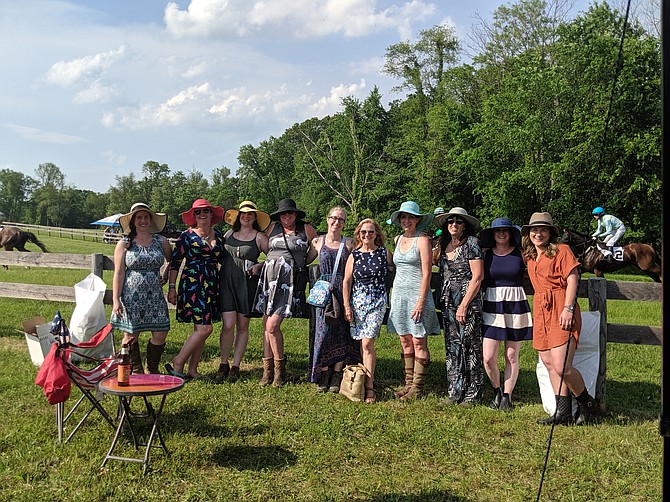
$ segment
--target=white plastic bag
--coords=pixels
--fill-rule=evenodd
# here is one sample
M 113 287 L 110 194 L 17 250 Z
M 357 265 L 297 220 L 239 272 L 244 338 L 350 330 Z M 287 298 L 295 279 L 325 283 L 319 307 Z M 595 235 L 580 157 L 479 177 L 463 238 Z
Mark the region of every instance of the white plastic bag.
M 92 273 L 74 286 L 75 292 L 76 306 L 71 318 L 69 328 L 73 342 L 80 341 L 87 341 L 101 329 L 107 325 L 106 311 L 103 300 L 106 290 L 106 284 L 101 278 Z M 111 356 L 114 352 L 113 341 L 111 335 L 96 347 L 80 351 L 91 357 L 99 358 Z
M 600 312 L 596 311 L 581 312 L 582 320 L 582 326 L 579 339 L 579 344 L 573 359 L 573 366 L 581 373 L 590 396 L 595 397 L 595 388 L 599 370 L 600 354 L 599 344 Z M 538 355 L 538 361 L 536 371 L 543 407 L 549 415 L 553 415 L 556 405 L 556 398 L 546 368 Z M 573 415 L 577 410 L 577 402 L 573 399 Z

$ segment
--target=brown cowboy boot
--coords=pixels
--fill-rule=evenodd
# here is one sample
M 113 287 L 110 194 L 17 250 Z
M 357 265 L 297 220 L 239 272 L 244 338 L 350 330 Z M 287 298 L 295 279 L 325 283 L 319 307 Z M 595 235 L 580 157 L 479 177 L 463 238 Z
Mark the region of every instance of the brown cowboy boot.
M 415 354 L 414 353 L 410 354 L 401 354 L 401 358 L 402 358 L 405 376 L 405 383 L 403 388 L 393 393 L 396 398 L 400 398 L 408 393 L 412 385 L 413 380 L 414 376 Z
M 428 373 L 428 367 L 430 364 L 430 360 L 416 357 L 414 365 L 414 371 L 412 385 L 409 391 L 403 396 L 399 398 L 402 401 L 408 401 L 413 400 L 422 396 L 426 378 Z
M 263 375 L 259 383 L 262 386 L 266 386 L 273 382 L 274 376 L 274 359 L 271 357 L 266 358 L 262 358 L 263 364 Z
M 165 344 L 161 345 L 155 345 L 149 340 L 147 344 L 146 353 L 146 361 L 147 371 L 151 374 L 160 374 L 159 366 L 161 358 L 165 348 Z
M 144 369 L 142 363 L 141 353 L 140 352 L 138 340 L 136 340 L 130 344 L 130 352 L 131 374 L 144 374 Z
M 286 381 L 286 358 L 285 356 L 281 359 L 274 359 L 274 379 L 272 383 L 273 386 L 278 388 L 283 386 Z

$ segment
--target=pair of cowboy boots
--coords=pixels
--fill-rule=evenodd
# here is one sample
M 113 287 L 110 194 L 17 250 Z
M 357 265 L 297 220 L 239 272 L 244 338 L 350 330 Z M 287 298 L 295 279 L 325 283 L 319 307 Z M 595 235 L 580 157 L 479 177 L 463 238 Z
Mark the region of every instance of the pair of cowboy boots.
M 155 345 L 149 340 L 147 344 L 146 353 L 146 365 L 148 373 L 153 374 L 159 374 L 160 372 L 159 367 L 161 358 L 165 348 L 165 344 L 161 345 Z M 133 374 L 144 374 L 144 369 L 143 365 L 138 341 L 136 340 L 130 344 L 130 354 L 131 370 Z
M 285 356 L 281 359 L 275 359 L 271 357 L 261 359 L 263 362 L 263 374 L 259 384 L 262 386 L 266 386 L 270 384 L 274 387 L 278 388 L 283 386 L 287 379 L 286 372 L 286 358 Z
M 405 385 L 398 391 L 394 392 L 394 396 L 401 401 L 410 401 L 421 397 L 424 393 L 425 380 L 427 376 L 430 363 L 428 359 L 419 358 L 412 354 L 402 354 L 403 365 L 405 374 Z

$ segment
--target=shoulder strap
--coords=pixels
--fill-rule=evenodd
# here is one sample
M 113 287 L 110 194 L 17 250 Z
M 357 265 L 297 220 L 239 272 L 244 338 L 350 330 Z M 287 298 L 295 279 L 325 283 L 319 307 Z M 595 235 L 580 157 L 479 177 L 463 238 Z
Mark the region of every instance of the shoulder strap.
M 340 260 L 345 243 L 346 237 L 342 236 L 341 244 L 340 245 L 338 251 L 333 269 L 333 272 L 331 276 L 331 284 L 335 283 L 334 282 L 335 277 L 337 273 Z

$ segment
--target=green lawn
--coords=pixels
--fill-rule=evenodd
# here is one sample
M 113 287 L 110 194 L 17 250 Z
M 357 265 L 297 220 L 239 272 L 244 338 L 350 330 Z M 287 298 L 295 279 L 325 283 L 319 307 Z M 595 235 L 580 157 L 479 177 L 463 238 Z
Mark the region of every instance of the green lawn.
M 140 465 L 111 461 L 101 468 L 113 431 L 96 417 L 67 444 L 57 443 L 54 411 L 34 382 L 38 369 L 31 364 L 22 333 L 18 332 L 21 320 L 38 314 L 50 320 L 57 308 L 69 320 L 74 304 L 0 298 L 0 392 L 5 413 L 0 426 L 0 500 L 118 500 L 195 501 L 205 500 L 422 501 L 447 500 L 467 501 L 536 500 L 551 429 L 534 422 L 543 415 L 535 371 L 538 355 L 527 342 L 521 350 L 521 373 L 514 396 L 515 410 L 507 415 L 481 406 L 469 409 L 439 407 L 445 389 L 444 346 L 442 336 L 429 339 L 432 358 L 425 400 L 402 404 L 391 397 L 402 378 L 398 339 L 383 332 L 378 344 L 377 382 L 381 397 L 375 405 L 352 403 L 335 394 L 320 395 L 304 379 L 308 362 L 308 321 L 288 319 L 284 324 L 290 383 L 281 389 L 261 388 L 262 327 L 258 318 L 252 321 L 250 342 L 242 367 L 242 379 L 234 384 L 187 383 L 183 390 L 168 396 L 161 427 L 171 455 L 156 449 L 151 456 L 151 471 L 143 478 Z M 661 347 L 613 344 L 607 346 L 607 413 L 595 426 L 555 428 L 540 500 L 588 500 L 643 501 L 662 499 L 663 442 L 657 430 L 660 403 Z M 608 304 L 609 322 L 661 325 L 660 302 L 619 302 Z M 175 323 L 169 333 L 165 361 L 174 356 L 189 333 L 188 326 Z M 218 335 L 207 340 L 201 371 L 212 374 L 218 366 Z M 38 269 L 18 270 L 0 271 L 2 282 L 23 282 Z M 46 284 L 73 284 L 78 278 L 56 270 Z M 122 454 L 135 455 L 127 438 L 122 438 Z M 105 398 L 106 407 L 114 410 L 114 399 Z

